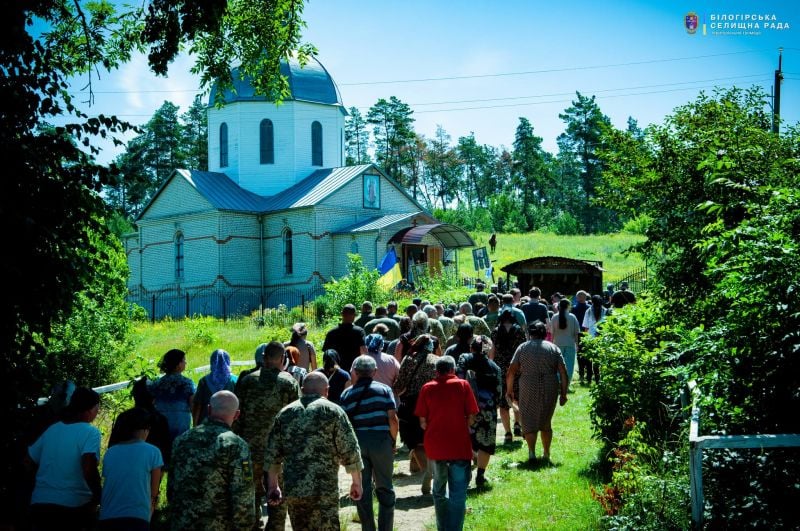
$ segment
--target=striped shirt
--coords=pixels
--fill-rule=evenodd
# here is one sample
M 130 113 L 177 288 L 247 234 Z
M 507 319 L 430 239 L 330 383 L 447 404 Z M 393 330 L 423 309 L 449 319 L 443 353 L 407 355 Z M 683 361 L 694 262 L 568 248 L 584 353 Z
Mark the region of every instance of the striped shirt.
M 348 415 L 355 431 L 389 431 L 388 411 L 397 409 L 392 390 L 386 385 L 367 378 L 361 377 L 354 385 L 343 392 L 340 399 L 340 405 Z

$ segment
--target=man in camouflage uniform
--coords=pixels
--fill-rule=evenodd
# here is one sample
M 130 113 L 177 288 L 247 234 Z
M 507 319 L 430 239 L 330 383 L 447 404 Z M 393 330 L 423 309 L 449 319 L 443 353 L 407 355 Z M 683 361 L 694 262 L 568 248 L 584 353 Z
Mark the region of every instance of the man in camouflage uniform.
M 230 426 L 239 415 L 238 400 L 232 392 L 222 390 L 211 396 L 208 418 L 199 426 L 184 433 L 176 438 L 173 444 L 171 470 L 169 475 L 172 497 L 170 501 L 171 527 L 172 531 L 246 531 L 251 529 L 255 523 L 253 482 L 249 447 L 245 441 L 231 431 Z
M 263 483 L 263 459 L 266 440 L 275 417 L 283 407 L 299 398 L 300 392 L 297 382 L 290 374 L 281 370 L 284 354 L 284 345 L 274 340 L 264 348 L 264 366 L 237 381 L 236 392 L 240 402 L 240 415 L 234 426 L 234 431 L 248 443 L 253 460 L 253 477 L 255 488 L 255 508 L 258 521 L 257 529 L 261 529 L 260 519 L 262 501 L 265 495 Z M 284 530 L 287 512 L 284 505 L 268 506 L 268 515 L 267 530 Z
M 362 496 L 361 471 L 363 467 L 358 442 L 350 422 L 342 409 L 326 399 L 328 384 L 327 378 L 321 372 L 311 372 L 304 381 L 302 398 L 285 407 L 276 418 L 267 440 L 264 467 L 268 472 L 267 490 L 269 503 L 274 505 L 282 502 L 281 497 L 285 496 L 292 527 L 298 530 L 339 531 L 338 499 L 338 470 L 340 463 L 352 477 L 350 492 L 351 499 L 358 501 Z M 278 475 L 283 470 L 284 486 L 283 492 L 278 484 Z

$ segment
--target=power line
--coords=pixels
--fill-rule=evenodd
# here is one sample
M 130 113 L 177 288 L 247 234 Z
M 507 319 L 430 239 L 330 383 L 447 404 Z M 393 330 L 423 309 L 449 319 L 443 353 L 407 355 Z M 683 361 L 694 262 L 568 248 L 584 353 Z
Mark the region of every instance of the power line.
M 640 89 L 684 85 L 699 83 L 707 83 L 735 79 L 742 79 L 758 77 L 765 77 L 770 74 L 761 74 L 735 76 L 689 81 L 646 85 L 606 89 L 580 90 L 580 92 L 590 94 L 595 94 L 607 92 L 614 92 L 624 90 L 636 90 Z M 456 100 L 435 102 L 409 103 L 409 105 L 414 106 L 442 105 L 446 104 L 469 103 L 496 101 L 503 101 L 547 97 L 553 97 L 569 95 L 573 95 L 575 91 L 568 92 L 508 97 L 465 100 Z
M 468 110 L 479 110 L 528 106 L 535 105 L 541 105 L 557 103 L 564 103 L 571 102 L 571 99 L 562 99 L 560 100 L 553 100 L 521 103 L 497 105 L 480 106 L 470 107 L 461 107 L 446 109 L 427 110 L 415 111 L 415 114 L 422 114 L 436 112 L 448 112 Z M 713 85 L 702 87 L 688 87 L 673 89 L 654 91 L 638 92 L 623 94 L 614 94 L 605 96 L 604 99 L 614 98 L 677 92 L 689 90 L 695 90 L 713 88 L 723 86 L 735 86 L 734 82 L 721 85 Z
M 387 84 L 414 83 L 468 79 L 531 75 L 536 74 L 599 69 L 632 66 L 710 58 L 726 56 L 746 54 L 759 52 L 764 50 L 747 50 L 749 51 L 729 52 L 725 53 L 673 58 L 655 59 L 622 63 L 614 63 L 602 65 L 593 65 L 557 68 L 515 72 L 495 73 L 470 75 L 438 77 L 411 79 L 389 80 L 368 81 L 344 83 L 339 83 L 340 86 L 353 86 Z
M 602 65 L 592 65 L 525 71 L 516 72 L 494 73 L 413 79 L 385 80 L 343 83 L 336 83 L 340 86 L 354 86 L 388 84 L 415 83 L 437 81 L 486 78 L 530 75 L 544 73 L 551 73 L 621 67 L 691 60 L 755 53 L 764 50 L 749 50 L 745 51 L 733 52 L 695 56 L 646 60 L 622 63 L 614 63 Z M 93 94 L 136 94 L 189 92 L 202 93 L 204 89 L 163 89 L 141 90 L 108 90 L 104 91 L 94 90 Z M 88 92 L 88 88 L 79 92 Z

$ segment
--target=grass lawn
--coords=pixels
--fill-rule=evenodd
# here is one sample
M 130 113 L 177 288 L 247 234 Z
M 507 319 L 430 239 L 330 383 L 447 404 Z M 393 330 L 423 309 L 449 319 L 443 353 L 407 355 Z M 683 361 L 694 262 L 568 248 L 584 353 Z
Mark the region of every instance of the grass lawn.
M 599 504 L 592 499 L 590 485 L 600 485 L 600 477 L 595 472 L 600 446 L 592 437 L 588 408 L 591 400 L 588 389 L 573 383 L 574 392 L 570 394 L 566 406 L 557 408 L 553 418 L 553 441 L 551 451 L 551 465 L 538 464 L 531 466 L 527 464 L 527 445 L 518 437 L 511 446 L 498 444 L 497 452 L 490 462 L 486 475 L 491 484 L 490 490 L 480 492 L 472 488 L 469 492 L 467 504 L 471 509 L 465 520 L 465 529 L 483 530 L 538 529 L 559 530 L 598 529 L 602 513 Z M 503 428 L 498 424 L 498 435 L 503 436 Z M 541 440 L 536 451 L 541 456 Z
M 498 234 L 496 252 L 490 256 L 494 263 L 495 276 L 501 274 L 500 269 L 506 265 L 523 259 L 544 256 L 561 256 L 570 258 L 602 261 L 604 270 L 603 282 L 614 281 L 626 275 L 633 270 L 643 266 L 645 261 L 636 253 L 624 254 L 625 249 L 644 240 L 643 236 L 627 233 L 620 233 L 600 235 L 562 236 L 550 233 L 535 232 L 524 234 Z M 462 276 L 484 276 L 475 274 L 471 250 L 466 249 L 459 252 L 459 271 Z M 491 233 L 470 233 L 478 247 L 489 248 L 488 241 Z

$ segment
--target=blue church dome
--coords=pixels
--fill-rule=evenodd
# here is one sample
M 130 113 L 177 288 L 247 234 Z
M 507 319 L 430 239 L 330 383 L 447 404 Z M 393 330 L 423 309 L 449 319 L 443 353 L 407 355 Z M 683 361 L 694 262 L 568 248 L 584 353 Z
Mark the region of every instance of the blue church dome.
M 289 85 L 291 96 L 285 99 L 332 105 L 344 106 L 343 105 L 337 86 L 328 72 L 316 58 L 311 56 L 303 68 L 295 58 L 281 60 L 280 69 L 281 74 L 287 77 Z M 266 96 L 256 95 L 249 76 L 241 77 L 238 68 L 233 68 L 232 73 L 234 90 L 226 90 L 223 94 L 223 102 L 227 104 L 242 101 L 269 101 Z M 217 90 L 216 82 L 210 90 L 208 106 L 214 106 Z

